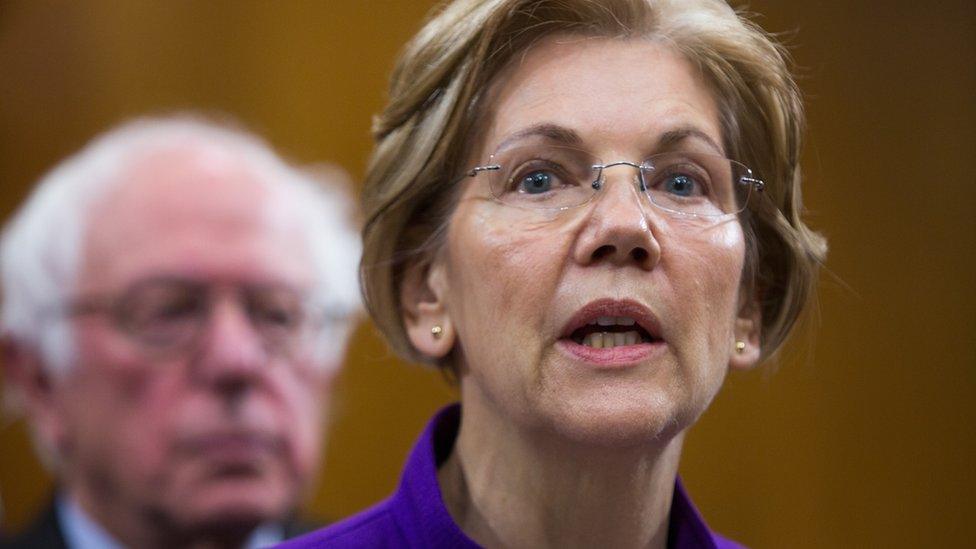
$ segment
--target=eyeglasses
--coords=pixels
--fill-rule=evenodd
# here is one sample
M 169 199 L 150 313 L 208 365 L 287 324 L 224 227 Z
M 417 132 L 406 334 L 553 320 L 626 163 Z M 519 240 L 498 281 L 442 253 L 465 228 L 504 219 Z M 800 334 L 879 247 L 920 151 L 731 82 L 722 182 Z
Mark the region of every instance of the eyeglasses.
M 570 147 L 550 145 L 529 145 L 509 148 L 492 154 L 488 164 L 472 168 L 465 176 L 474 177 L 483 172 L 487 175 L 492 196 L 500 203 L 529 210 L 563 210 L 586 204 L 606 185 L 605 170 L 619 165 L 638 169 L 637 189 L 656 206 L 674 214 L 708 219 L 739 213 L 745 208 L 753 191 L 763 192 L 765 182 L 754 177 L 751 170 L 741 163 L 717 155 L 695 152 L 666 152 L 650 156 L 638 164 L 628 161 L 604 162 L 585 151 Z
M 68 309 L 70 315 L 105 314 L 120 331 L 151 352 L 167 354 L 185 352 L 199 343 L 200 337 L 211 317 L 219 292 L 208 284 L 183 280 L 162 279 L 142 282 L 117 296 L 99 296 L 83 298 L 72 302 Z M 231 293 L 241 305 L 253 330 L 269 353 L 291 355 L 308 346 L 312 336 L 324 323 L 342 320 L 338 315 L 314 314 L 309 310 L 301 293 L 285 286 L 236 286 Z

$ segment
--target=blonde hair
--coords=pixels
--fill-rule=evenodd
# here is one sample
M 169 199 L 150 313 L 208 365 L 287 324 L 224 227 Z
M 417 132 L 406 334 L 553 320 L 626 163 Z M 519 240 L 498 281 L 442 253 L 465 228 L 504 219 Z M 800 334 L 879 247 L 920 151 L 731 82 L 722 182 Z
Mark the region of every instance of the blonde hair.
M 717 99 L 727 154 L 751 167 L 766 183 L 765 199 L 752 201 L 741 219 L 748 239 L 743 285 L 761 305 L 763 357 L 769 357 L 783 344 L 815 290 L 818 270 L 826 254 L 826 240 L 803 223 L 799 160 L 804 122 L 802 99 L 790 72 L 788 53 L 772 36 L 719 0 L 456 0 L 435 13 L 402 52 L 391 79 L 389 105 L 373 120 L 376 145 L 368 166 L 363 196 L 365 221 L 360 275 L 366 306 L 393 349 L 405 358 L 423 361 L 405 335 L 398 290 L 406 267 L 427 263 L 442 243 L 443 233 L 457 197 L 453 185 L 476 140 L 486 90 L 514 56 L 542 38 L 558 33 L 620 38 L 655 38 L 675 49 L 700 70 Z

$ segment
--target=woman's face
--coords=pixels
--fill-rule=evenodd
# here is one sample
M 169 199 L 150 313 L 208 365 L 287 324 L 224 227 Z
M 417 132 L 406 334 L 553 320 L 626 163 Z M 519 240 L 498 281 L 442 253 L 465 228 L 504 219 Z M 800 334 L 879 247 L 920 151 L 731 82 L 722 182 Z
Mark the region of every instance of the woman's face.
M 694 422 L 717 392 L 730 365 L 750 366 L 758 356 L 758 321 L 739 300 L 745 248 L 743 231 L 735 216 L 708 222 L 668 213 L 652 205 L 636 188 L 637 169 L 624 165 L 605 169 L 606 184 L 588 204 L 555 213 L 518 209 L 492 199 L 486 174 L 468 179 L 447 232 L 446 245 L 415 290 L 405 290 L 408 332 L 418 349 L 436 357 L 454 349 L 459 362 L 465 414 L 477 409 L 533 430 L 541 429 L 583 441 L 621 444 L 673 437 Z M 652 154 L 668 151 L 725 154 L 715 99 L 695 69 L 671 49 L 653 41 L 588 38 L 562 35 L 539 42 L 496 79 L 488 97 L 488 119 L 471 165 L 485 164 L 498 148 L 572 143 L 609 163 L 622 160 L 638 163 Z M 446 326 L 443 337 L 434 340 L 429 329 L 435 324 Z M 737 339 L 748 343 L 743 353 L 734 352 Z

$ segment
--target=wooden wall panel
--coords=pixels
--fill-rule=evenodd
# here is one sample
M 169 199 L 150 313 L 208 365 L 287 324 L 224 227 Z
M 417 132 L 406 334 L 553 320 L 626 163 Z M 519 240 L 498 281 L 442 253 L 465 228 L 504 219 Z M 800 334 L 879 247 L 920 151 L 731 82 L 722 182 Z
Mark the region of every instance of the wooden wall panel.
M 786 33 L 801 69 L 811 128 L 804 153 L 810 222 L 830 237 L 831 252 L 822 286 L 816 338 L 802 341 L 775 367 L 734 375 L 689 438 L 682 467 L 686 482 L 712 526 L 754 547 L 936 546 L 960 544 L 972 514 L 976 371 L 976 180 L 973 162 L 976 157 L 976 5 L 969 0 L 949 0 L 924 5 L 905 0 L 789 2 L 754 0 L 750 5 L 767 29 Z M 417 28 L 431 2 L 392 0 L 361 2 L 281 1 L 149 2 L 8 0 L 0 5 L 0 218 L 6 218 L 46 169 L 100 131 L 133 115 L 191 109 L 232 115 L 300 162 L 335 160 L 360 178 L 370 145 L 369 118 L 383 103 L 387 77 L 398 49 Z M 382 497 L 394 487 L 403 457 L 428 415 L 453 396 L 437 375 L 392 359 L 370 325 L 360 327 L 341 381 L 325 470 L 306 507 L 309 515 L 340 518 Z M 18 529 L 43 500 L 50 482 L 32 456 L 22 422 L 8 415 L 0 420 L 0 487 L 6 528 Z

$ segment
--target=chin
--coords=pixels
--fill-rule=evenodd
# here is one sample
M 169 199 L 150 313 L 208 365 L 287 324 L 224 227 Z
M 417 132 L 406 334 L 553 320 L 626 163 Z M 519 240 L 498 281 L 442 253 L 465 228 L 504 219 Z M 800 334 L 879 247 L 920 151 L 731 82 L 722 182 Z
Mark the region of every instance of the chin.
M 293 492 L 280 485 L 256 480 L 238 480 L 221 482 L 198 491 L 189 501 L 183 503 L 184 507 L 182 514 L 186 524 L 204 528 L 241 527 L 252 528 L 263 522 L 281 520 L 291 511 L 296 503 Z
M 547 367 L 529 409 L 522 412 L 541 418 L 545 428 L 563 438 L 581 444 L 602 447 L 645 449 L 662 448 L 686 431 L 704 412 L 721 383 L 706 384 L 698 381 L 674 360 L 660 360 L 631 367 L 594 367 L 574 361 L 559 360 Z
M 581 395 L 577 398 L 566 398 L 558 400 L 544 413 L 548 418 L 549 427 L 561 437 L 583 445 L 620 449 L 662 447 L 678 436 L 696 420 L 701 411 L 690 409 L 672 397 L 650 390 L 618 390 L 610 388 L 597 395 Z

